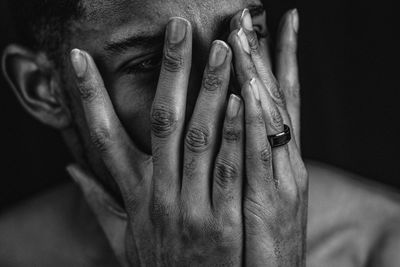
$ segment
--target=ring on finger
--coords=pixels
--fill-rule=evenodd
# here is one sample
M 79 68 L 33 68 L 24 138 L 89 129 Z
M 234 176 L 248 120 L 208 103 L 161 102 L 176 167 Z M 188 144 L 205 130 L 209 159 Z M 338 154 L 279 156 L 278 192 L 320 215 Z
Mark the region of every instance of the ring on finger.
M 291 141 L 291 131 L 289 126 L 285 124 L 283 132 L 273 135 L 268 135 L 268 139 L 271 146 L 271 148 L 275 148 L 286 145 L 287 144 Z

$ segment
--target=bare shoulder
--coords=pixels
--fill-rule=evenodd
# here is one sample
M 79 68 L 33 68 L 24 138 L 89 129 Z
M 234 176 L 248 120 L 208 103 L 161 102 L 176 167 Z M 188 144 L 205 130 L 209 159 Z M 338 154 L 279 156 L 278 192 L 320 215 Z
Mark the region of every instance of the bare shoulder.
M 392 253 L 400 250 L 400 194 L 396 190 L 345 171 L 321 163 L 309 162 L 308 166 L 310 182 L 308 239 L 310 266 L 317 266 L 321 263 L 328 267 L 331 259 L 333 266 L 395 266 L 389 264 L 399 264 L 400 258 L 399 253 Z M 374 261 L 381 262 L 377 265 L 372 265 Z M 382 259 L 386 261 L 383 265 Z
M 16 206 L 0 215 L 0 266 L 91 266 L 87 262 L 95 261 L 100 253 L 99 246 L 92 246 L 100 243 L 98 238 L 93 238 L 93 236 L 100 236 L 98 226 L 92 223 L 93 219 L 87 208 L 82 201 L 82 197 L 78 188 L 73 183 L 68 183 L 53 189 Z

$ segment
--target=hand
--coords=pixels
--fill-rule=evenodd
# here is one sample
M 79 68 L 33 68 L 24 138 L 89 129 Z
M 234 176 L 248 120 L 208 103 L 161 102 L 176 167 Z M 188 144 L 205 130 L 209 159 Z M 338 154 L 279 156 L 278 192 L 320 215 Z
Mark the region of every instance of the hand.
M 299 121 L 300 115 L 299 84 L 296 55 L 298 22 L 298 15 L 296 10 L 289 11 L 283 18 L 280 28 L 276 59 L 277 80 L 273 73 L 267 38 L 261 34 L 261 39 L 253 28 L 251 16 L 245 9 L 242 14 L 235 16 L 231 24 L 233 28 L 229 40 L 233 50 L 235 61 L 235 69 L 239 82 L 242 86 L 242 91 L 245 107 L 246 135 L 246 175 L 243 207 L 245 220 L 245 261 L 247 266 L 305 266 L 307 209 L 308 191 L 308 176 L 299 151 Z M 288 145 L 272 149 L 267 139 L 267 135 L 274 135 L 283 131 L 284 124 L 288 125 L 294 134 L 294 138 Z
M 243 245 L 242 202 L 242 187 L 244 148 L 243 125 L 244 109 L 240 98 L 231 96 L 226 113 L 224 126 L 223 122 L 232 55 L 230 48 L 221 41 L 214 42 L 210 55 L 209 63 L 205 71 L 203 83 L 195 109 L 185 134 L 184 129 L 187 89 L 191 65 L 192 39 L 192 31 L 189 22 L 183 19 L 175 18 L 168 23 L 164 52 L 163 62 L 157 90 L 151 114 L 152 124 L 152 157 L 141 154 L 129 138 L 118 119 L 93 59 L 85 51 L 75 50 L 71 53 L 71 60 L 75 70 L 82 103 L 93 142 L 97 147 L 108 170 L 119 186 L 123 198 L 127 216 L 117 212 L 111 215 L 106 209 L 112 201 L 93 180 L 76 167 L 68 169 L 84 190 L 88 200 L 103 226 L 114 250 L 124 266 L 154 266 L 158 265 L 173 266 L 199 265 L 206 266 L 230 266 L 241 265 Z M 222 140 L 220 131 L 223 127 Z

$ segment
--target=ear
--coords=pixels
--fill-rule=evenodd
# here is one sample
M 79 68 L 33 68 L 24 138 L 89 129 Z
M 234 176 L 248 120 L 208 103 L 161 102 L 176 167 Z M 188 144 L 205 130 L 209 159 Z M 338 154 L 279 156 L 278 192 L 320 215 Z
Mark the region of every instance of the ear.
M 3 51 L 2 64 L 3 72 L 9 84 L 17 96 L 19 101 L 28 112 L 41 122 L 57 129 L 62 129 L 68 127 L 71 121 L 70 113 L 63 94 L 60 89 L 58 76 L 53 65 L 44 53 L 35 53 L 23 47 L 16 45 L 10 45 Z

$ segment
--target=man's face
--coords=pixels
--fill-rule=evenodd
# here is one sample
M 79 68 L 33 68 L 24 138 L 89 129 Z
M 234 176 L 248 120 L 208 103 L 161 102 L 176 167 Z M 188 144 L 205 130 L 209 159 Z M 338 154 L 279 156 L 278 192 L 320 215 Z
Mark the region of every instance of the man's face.
M 77 48 L 85 50 L 93 56 L 102 76 L 115 109 L 122 123 L 136 145 L 149 155 L 151 150 L 150 129 L 150 111 L 157 85 L 164 39 L 165 27 L 170 17 L 178 16 L 185 18 L 191 22 L 193 30 L 193 59 L 191 76 L 188 91 L 188 114 L 190 114 L 195 104 L 210 46 L 214 40 L 227 38 L 229 31 L 229 25 L 231 17 L 245 8 L 261 8 L 261 2 L 257 0 L 122 0 L 83 0 L 86 11 L 86 15 L 72 26 L 74 31 L 71 41 L 71 48 Z M 97 175 L 102 175 L 100 160 L 88 137 L 87 130 L 78 94 L 74 88 L 71 68 L 67 68 L 67 76 L 71 82 L 68 87 L 72 93 L 72 104 L 75 108 L 75 116 L 88 158 Z M 262 17 L 259 12 L 255 12 L 257 16 Z

